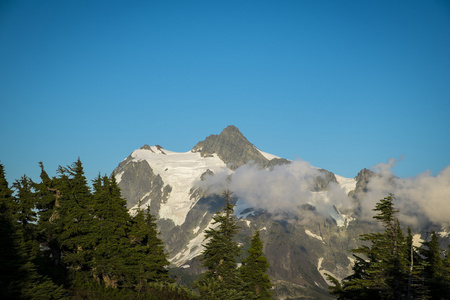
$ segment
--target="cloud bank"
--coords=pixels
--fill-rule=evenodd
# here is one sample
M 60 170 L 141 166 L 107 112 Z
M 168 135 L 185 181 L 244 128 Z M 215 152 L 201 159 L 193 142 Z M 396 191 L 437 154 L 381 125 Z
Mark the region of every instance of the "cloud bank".
M 271 213 L 293 212 L 297 211 L 299 207 L 305 204 L 309 204 L 315 206 L 319 212 L 323 207 L 333 205 L 339 208 L 350 208 L 351 202 L 343 188 L 334 183 L 330 183 L 328 192 L 318 193 L 311 191 L 314 185 L 315 179 L 324 175 L 318 169 L 313 167 L 309 163 L 299 160 L 288 164 L 275 166 L 272 170 L 264 169 L 260 169 L 254 165 L 245 165 L 240 167 L 231 175 L 226 171 L 211 175 L 205 176 L 204 181 L 198 182 L 198 186 L 210 193 L 216 193 L 220 194 L 223 190 L 230 189 L 239 199 L 244 199 L 249 205 L 266 210 Z
M 378 174 L 370 180 L 368 184 L 368 191 L 361 203 L 363 208 L 362 210 L 368 217 L 371 216 L 370 211 L 380 199 L 386 197 L 389 193 L 393 193 L 396 199 L 395 205 L 400 212 L 399 217 L 400 221 L 408 225 L 415 225 L 420 226 L 430 221 L 439 224 L 450 225 L 450 165 L 441 171 L 438 175 L 434 176 L 428 171 L 420 174 L 415 177 L 403 178 L 396 177 L 392 170 L 396 163 L 392 158 L 387 164 L 380 164 L 372 167 Z
M 196 182 L 198 186 L 209 193 L 216 193 L 220 194 L 225 190 L 229 189 L 239 198 L 251 206 L 266 210 L 271 213 L 296 212 L 302 205 L 307 204 L 315 206 L 317 211 L 326 215 L 330 213 L 330 207 L 335 206 L 339 211 L 352 210 L 356 209 L 355 201 L 347 196 L 347 192 L 338 184 L 330 182 L 327 192 L 312 192 L 315 178 L 324 174 L 317 169 L 301 159 L 288 164 L 275 166 L 272 170 L 260 169 L 254 165 L 244 165 L 232 172 L 228 170 L 211 175 L 206 175 L 203 181 Z M 393 172 L 398 160 L 391 159 L 386 163 L 381 163 L 371 168 L 377 173 L 370 180 L 367 187 L 368 191 L 360 201 L 361 217 L 366 220 L 372 220 L 374 214 L 372 210 L 377 202 L 391 193 L 396 197 L 395 206 L 400 210 L 399 217 L 402 224 L 420 226 L 430 221 L 445 225 L 450 225 L 450 165 L 434 177 L 429 171 L 410 178 L 397 178 Z

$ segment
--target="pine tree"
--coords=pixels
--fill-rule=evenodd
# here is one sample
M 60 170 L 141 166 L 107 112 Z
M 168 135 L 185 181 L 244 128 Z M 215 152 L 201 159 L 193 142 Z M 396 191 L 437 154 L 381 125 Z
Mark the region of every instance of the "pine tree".
M 96 279 L 107 287 L 119 288 L 128 287 L 124 283 L 126 280 L 128 268 L 125 261 L 127 248 L 131 246 L 128 239 L 128 227 L 131 220 L 126 208 L 126 201 L 120 196 L 120 190 L 117 185 L 114 178 L 110 179 L 106 176 L 102 177 L 98 176 L 93 185 L 94 187 L 93 202 L 90 208 L 93 219 L 92 223 L 95 229 L 90 232 L 89 239 L 94 246 L 92 270 L 93 275 Z
M 408 233 L 406 239 L 405 255 L 407 258 L 409 269 L 408 276 L 407 295 L 407 299 L 428 299 L 429 290 L 424 284 L 423 279 L 424 261 L 418 252 L 413 244 L 413 238 L 410 227 L 408 227 Z
M 12 212 L 13 208 L 13 198 L 11 189 L 10 189 L 6 180 L 3 165 L 0 164 L 0 247 L 0 298 L 11 299 L 16 298 L 20 298 L 21 294 L 20 292 L 23 287 L 22 278 L 27 274 L 22 267 L 25 263 L 25 259 L 20 255 L 19 242 L 19 235 L 17 231 Z
M 61 299 L 63 294 L 62 288 L 55 285 L 52 281 L 45 277 L 38 274 L 36 267 L 28 254 L 27 244 L 23 236 L 23 224 L 17 221 L 26 221 L 22 209 L 14 212 L 14 209 L 22 208 L 14 202 L 11 189 L 9 187 L 4 175 L 4 170 L 2 165 L 0 165 L 0 268 L 0 298 L 5 299 Z
M 445 263 L 444 259 L 441 254 L 442 252 L 439 246 L 439 239 L 436 233 L 433 230 L 430 241 L 425 241 L 419 249 L 419 252 L 423 258 L 425 263 L 424 270 L 425 285 L 428 289 L 431 299 L 450 299 L 450 295 L 448 293 L 449 289 L 449 282 L 445 278 Z
M 445 270 L 444 275 L 444 279 L 447 284 L 445 290 L 446 294 L 449 295 L 450 295 L 450 243 L 447 248 L 444 260 L 444 266 Z
M 126 200 L 121 197 L 120 190 L 114 178 L 102 177 L 98 176 L 93 183 L 94 191 L 92 204 L 88 207 L 93 219 L 93 223 L 96 230 L 92 231 L 89 237 L 93 242 L 92 276 L 105 287 L 134 290 L 138 292 L 143 292 L 149 289 L 148 283 L 157 281 L 171 282 L 166 267 L 169 263 L 164 252 L 164 244 L 158 237 L 156 220 L 148 210 L 146 215 L 140 208 L 133 220 L 128 213 L 126 206 Z
M 272 285 L 269 277 L 266 273 L 269 267 L 268 259 L 263 255 L 263 244 L 260 238 L 260 232 L 256 231 L 253 237 L 252 236 L 250 247 L 248 251 L 248 257 L 242 261 L 242 265 L 240 268 L 242 279 L 246 285 L 247 291 L 255 295 L 254 299 L 273 299 L 270 289 Z
M 357 260 L 353 268 L 355 273 L 343 279 L 340 290 L 337 286 L 331 288 L 340 299 L 355 299 L 363 296 L 367 299 L 403 299 L 408 293 L 408 281 L 409 267 L 408 263 L 405 239 L 401 230 L 399 222 L 395 216 L 398 211 L 394 208 L 394 196 L 391 194 L 378 202 L 373 210 L 379 213 L 373 217 L 383 225 L 384 231 L 380 233 L 363 234 L 360 238 L 362 241 L 369 242 L 371 245 L 363 245 L 350 251 L 355 254 L 359 254 L 363 256 L 354 255 Z
M 20 226 L 21 233 L 25 243 L 28 257 L 35 257 L 39 251 L 39 246 L 36 240 L 37 230 L 36 196 L 33 190 L 34 183 L 25 174 L 21 179 L 14 182 L 12 186 L 15 191 L 14 202 L 14 217 Z
M 93 217 L 88 208 L 93 199 L 85 177 L 83 167 L 80 158 L 68 167 L 59 167 L 58 171 L 59 177 L 55 179 L 55 184 L 56 195 L 54 208 L 49 219 L 50 223 L 55 224 L 51 227 L 52 231 L 51 235 L 56 238 L 56 241 L 52 241 L 54 246 L 59 248 L 60 254 L 63 264 L 69 273 L 69 279 L 72 284 L 88 280 L 92 266 L 92 250 L 95 244 L 92 238 L 92 231 L 96 230 L 93 225 Z
M 240 299 L 245 296 L 240 291 L 242 283 L 237 267 L 237 258 L 240 254 L 240 247 L 234 239 L 238 231 L 238 227 L 236 224 L 236 219 L 233 215 L 234 209 L 234 205 L 230 203 L 231 192 L 227 190 L 224 194 L 226 204 L 222 212 L 217 212 L 213 218 L 213 228 L 205 229 L 205 236 L 206 244 L 202 253 L 203 266 L 208 270 L 197 280 L 196 284 L 202 297 L 209 299 Z
M 145 212 L 139 206 L 137 212 L 133 220 L 133 224 L 129 236 L 131 244 L 129 251 L 129 255 L 126 256 L 126 262 L 130 269 L 130 274 L 127 278 L 130 282 L 136 291 L 141 292 L 148 288 L 150 282 L 165 282 L 167 283 L 172 282 L 166 267 L 170 264 L 167 259 L 167 255 L 164 251 L 164 243 L 158 236 L 159 233 L 157 229 L 156 218 L 150 212 L 150 205 Z

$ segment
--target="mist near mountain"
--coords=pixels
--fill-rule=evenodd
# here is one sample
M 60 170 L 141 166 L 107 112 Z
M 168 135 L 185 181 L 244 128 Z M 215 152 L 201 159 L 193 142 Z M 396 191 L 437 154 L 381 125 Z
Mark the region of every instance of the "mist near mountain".
M 170 151 L 159 146 L 145 146 L 135 150 L 119 164 L 113 173 L 131 212 L 140 204 L 144 207 L 150 206 L 150 211 L 157 217 L 161 237 L 165 243 L 171 265 L 186 282 L 200 274 L 202 269 L 198 258 L 201 254 L 205 231 L 211 224 L 212 217 L 224 203 L 222 193 L 227 190 L 233 191 L 235 210 L 241 229 L 239 240 L 245 249 L 248 244 L 248 238 L 255 229 L 260 229 L 266 255 L 271 265 L 269 276 L 277 282 L 277 295 L 281 297 L 297 297 L 306 295 L 314 299 L 329 299 L 325 273 L 331 274 L 337 278 L 342 279 L 350 274 L 353 262 L 348 250 L 360 246 L 359 235 L 382 230 L 381 225 L 373 219 L 375 204 L 391 193 L 396 195 L 395 205 L 400 211 L 398 216 L 403 227 L 410 225 L 416 242 L 428 240 L 430 231 L 436 231 L 442 239 L 442 248 L 446 247 L 449 240 L 448 225 L 450 190 L 450 166 L 434 177 L 429 171 L 410 178 L 395 177 L 394 168 L 398 161 L 394 159 L 362 170 L 353 178 L 345 178 L 302 160 L 290 161 L 262 151 L 254 145 L 235 126 L 229 125 L 219 134 L 212 134 L 196 144 L 191 151 L 182 153 Z
M 312 192 L 315 178 L 323 176 L 319 170 L 303 160 L 294 161 L 289 164 L 277 165 L 271 169 L 259 167 L 255 164 L 247 164 L 237 168 L 232 175 L 225 170 L 214 174 L 206 174 L 201 181 L 197 181 L 196 185 L 210 194 L 217 193 L 228 189 L 250 206 L 265 210 L 271 213 L 297 213 L 303 204 L 309 204 L 315 207 L 317 212 L 329 215 L 331 205 L 340 211 L 353 210 L 359 209 L 361 219 L 372 222 L 374 214 L 373 209 L 378 201 L 391 193 L 396 197 L 396 206 L 399 211 L 399 220 L 406 225 L 421 226 L 430 222 L 446 225 L 450 225 L 450 166 L 441 171 L 438 175 L 434 176 L 429 172 L 421 173 L 415 177 L 403 178 L 396 177 L 393 169 L 398 161 L 390 158 L 387 163 L 381 163 L 372 167 L 375 173 L 368 183 L 366 192 L 356 201 L 349 196 L 347 191 L 340 185 L 334 182 L 330 182 L 326 190 L 321 192 Z
M 435 176 L 428 171 L 421 173 L 414 177 L 404 178 L 397 178 L 393 170 L 398 161 L 394 159 L 390 159 L 387 163 L 382 163 L 373 167 L 376 174 L 369 182 L 367 188 L 367 192 L 361 202 L 362 214 L 362 218 L 371 218 L 373 214 L 372 210 L 376 202 L 390 193 L 394 193 L 396 200 L 395 204 L 399 212 L 399 219 L 403 224 L 421 227 L 430 222 L 450 226 L 450 165 Z
M 271 213 L 296 212 L 303 204 L 309 204 L 314 206 L 320 211 L 321 208 L 333 205 L 337 208 L 347 209 L 352 207 L 352 202 L 347 193 L 340 185 L 334 182 L 329 182 L 327 190 L 322 192 L 313 192 L 313 188 L 317 177 L 322 177 L 325 175 L 307 162 L 302 160 L 298 160 L 288 164 L 277 165 L 270 169 L 266 168 L 261 170 L 257 164 L 247 164 L 236 169 L 234 173 L 230 176 L 226 171 L 215 174 L 209 174 L 205 175 L 202 181 L 197 181 L 197 186 L 212 194 L 228 189 L 234 193 L 234 195 L 248 203 L 251 206 L 266 210 Z

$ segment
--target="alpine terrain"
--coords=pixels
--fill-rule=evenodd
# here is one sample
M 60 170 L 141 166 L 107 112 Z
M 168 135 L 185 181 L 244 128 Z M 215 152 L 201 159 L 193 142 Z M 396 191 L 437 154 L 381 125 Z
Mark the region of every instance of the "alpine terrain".
M 340 280 L 350 274 L 354 259 L 349 250 L 361 245 L 359 234 L 381 230 L 379 225 L 364 216 L 364 203 L 369 183 L 378 173 L 363 168 L 354 178 L 345 178 L 323 169 L 314 167 L 303 161 L 291 161 L 263 152 L 247 140 L 236 126 L 228 126 L 218 135 L 211 135 L 199 142 L 189 151 L 184 153 L 172 152 L 158 145 L 152 146 L 145 145 L 123 160 L 113 172 L 132 215 L 139 207 L 145 208 L 149 205 L 151 213 L 157 217 L 161 238 L 165 244 L 171 266 L 171 272 L 176 275 L 181 284 L 191 284 L 203 270 L 199 256 L 203 250 L 204 232 L 211 225 L 214 213 L 224 206 L 223 191 L 230 189 L 233 193 L 233 201 L 240 228 L 238 238 L 245 254 L 250 244 L 250 238 L 258 229 L 264 248 L 264 253 L 270 264 L 268 272 L 274 286 L 274 295 L 280 299 L 329 299 L 327 273 Z M 413 228 L 415 243 L 428 239 L 430 230 L 439 231 L 442 243 L 449 243 L 448 231 L 439 224 L 428 222 L 425 228 Z

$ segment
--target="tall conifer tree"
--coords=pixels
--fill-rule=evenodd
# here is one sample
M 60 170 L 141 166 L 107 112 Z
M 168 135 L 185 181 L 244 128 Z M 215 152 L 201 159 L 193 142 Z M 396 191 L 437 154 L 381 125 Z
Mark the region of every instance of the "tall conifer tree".
M 54 229 L 54 233 L 57 239 L 62 255 L 62 259 L 71 276 L 71 281 L 84 281 L 89 275 L 92 265 L 92 249 L 94 245 L 91 237 L 93 217 L 89 212 L 88 207 L 92 200 L 92 196 L 85 177 L 83 167 L 80 158 L 71 165 L 65 168 L 60 166 L 58 170 L 59 176 L 56 181 L 56 195 L 58 203 L 55 206 L 49 221 L 55 224 Z
M 231 202 L 231 191 L 226 191 L 223 195 L 225 199 L 225 206 L 221 212 L 217 212 L 213 218 L 213 227 L 205 230 L 205 236 L 206 244 L 202 253 L 203 265 L 208 270 L 197 280 L 196 284 L 199 289 L 201 295 L 209 299 L 239 299 L 244 296 L 240 291 L 242 283 L 237 267 L 237 258 L 240 254 L 241 250 L 234 238 L 238 230 L 236 223 L 236 219 L 233 214 L 234 210 L 234 206 Z
M 93 276 L 108 287 L 124 287 L 127 275 L 127 267 L 125 262 L 127 249 L 130 245 L 128 238 L 128 228 L 131 218 L 128 213 L 126 207 L 126 201 L 121 197 L 119 189 L 114 179 L 110 179 L 105 176 L 103 178 L 99 176 L 94 182 L 94 190 L 93 201 L 91 211 L 94 227 L 90 239 L 95 246 L 93 253 L 94 257 L 93 266 Z
M 139 205 L 137 212 L 132 221 L 132 228 L 129 236 L 131 244 L 129 250 L 129 254 L 125 258 L 130 269 L 130 276 L 127 278 L 137 291 L 143 291 L 148 288 L 148 284 L 152 282 L 172 282 L 167 269 L 168 264 L 167 255 L 164 251 L 164 246 L 163 242 L 158 236 L 159 233 L 157 229 L 156 218 L 150 212 L 150 206 L 148 206 L 146 211 L 142 210 Z
M 12 193 L 5 178 L 3 166 L 0 163 L 0 264 L 0 299 L 61 299 L 63 293 L 62 288 L 55 285 L 52 281 L 38 273 L 35 265 L 29 256 L 29 250 L 23 236 L 23 223 L 17 221 L 25 221 L 22 207 L 16 204 L 22 202 L 16 199 L 16 203 L 14 203 Z M 27 196 L 23 192 L 22 195 Z M 16 211 L 13 209 L 20 209 Z
M 263 244 L 260 238 L 260 232 L 257 230 L 251 240 L 250 247 L 248 251 L 248 257 L 243 260 L 240 268 L 242 279 L 246 287 L 249 292 L 255 294 L 255 299 L 273 299 L 270 289 L 272 285 L 269 277 L 266 273 L 269 267 L 268 259 L 263 255 Z
M 366 258 L 355 255 L 356 261 L 353 269 L 355 273 L 343 279 L 341 287 L 335 286 L 330 288 L 331 292 L 340 299 L 360 299 L 361 296 L 367 299 L 403 299 L 408 293 L 407 289 L 409 269 L 405 239 L 401 230 L 399 222 L 396 216 L 397 211 L 394 206 L 394 195 L 390 195 L 379 201 L 374 209 L 378 214 L 373 217 L 384 226 L 384 231 L 380 233 L 361 234 L 360 240 L 370 242 L 370 246 L 364 245 L 350 251 L 356 254 L 360 254 Z M 328 279 L 333 279 L 330 275 Z
M 445 277 L 446 270 L 445 269 L 445 262 L 442 253 L 441 249 L 439 247 L 439 239 L 436 233 L 433 231 L 431 235 L 431 239 L 423 243 L 421 247 L 419 248 L 419 252 L 422 256 L 425 262 L 424 271 L 425 285 L 427 288 L 432 299 L 450 299 L 450 288 L 449 290 L 450 284 Z

